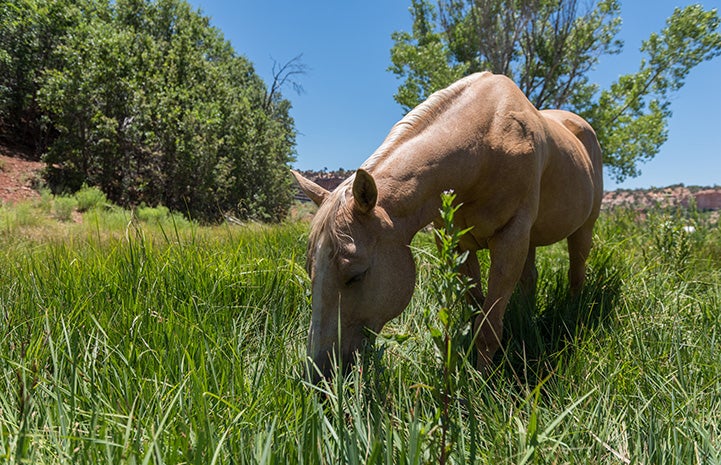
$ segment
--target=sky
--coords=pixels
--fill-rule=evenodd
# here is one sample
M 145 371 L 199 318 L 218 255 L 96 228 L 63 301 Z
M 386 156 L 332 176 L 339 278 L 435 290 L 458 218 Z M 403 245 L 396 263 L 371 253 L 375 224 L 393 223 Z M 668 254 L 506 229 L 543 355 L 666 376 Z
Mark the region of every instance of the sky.
M 401 82 L 388 70 L 393 31 L 411 30 L 410 0 L 188 0 L 219 29 L 237 52 L 250 60 L 258 74 L 269 84 L 272 80 L 274 62 L 282 64 L 299 55 L 308 71 L 297 79 L 304 89 L 299 95 L 289 86 L 282 93 L 292 104 L 291 114 L 298 132 L 296 169 L 356 169 L 381 144 L 393 124 L 403 116 L 403 110 L 392 98 Z M 662 187 L 675 184 L 711 186 L 721 185 L 721 90 L 721 56 L 695 67 L 686 78 L 685 86 L 674 95 L 671 105 L 672 116 L 668 126 L 668 139 L 654 159 L 640 165 L 641 175 L 618 184 L 606 175 L 605 189 Z M 591 76 L 604 89 L 620 75 L 637 71 L 641 57 L 639 46 L 653 32 L 660 32 L 675 8 L 699 2 L 707 9 L 721 7 L 721 0 L 624 0 L 621 9 L 623 24 L 619 37 L 625 43 L 622 55 L 604 56 Z

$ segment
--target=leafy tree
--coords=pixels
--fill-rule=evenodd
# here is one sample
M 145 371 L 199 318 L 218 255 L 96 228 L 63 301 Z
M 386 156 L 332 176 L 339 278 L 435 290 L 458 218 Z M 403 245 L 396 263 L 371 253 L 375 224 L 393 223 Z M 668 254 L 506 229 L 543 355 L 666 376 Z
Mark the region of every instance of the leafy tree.
M 505 74 L 512 78 L 538 108 L 565 108 L 583 115 L 596 128 L 604 152 L 605 162 L 617 180 L 639 175 L 637 164 L 653 157 L 667 138 L 667 122 L 670 115 L 670 101 L 673 93 L 683 86 L 685 77 L 694 66 L 721 54 L 721 38 L 718 12 L 695 5 L 676 9 L 660 34 L 652 34 L 641 47 L 644 57 L 637 72 L 623 75 L 608 89 L 602 90 L 587 77 L 603 55 L 619 54 L 623 45 L 616 37 L 620 28 L 620 6 L 618 0 L 599 0 L 584 9 L 580 0 L 440 0 L 435 5 L 428 0 L 412 0 L 410 9 L 413 19 L 412 32 L 395 32 L 391 53 L 392 65 L 389 69 L 403 80 L 394 98 L 408 111 L 435 91 L 470 73 L 485 70 Z
M 55 51 L 81 19 L 80 12 L 72 0 L 42 1 L 29 0 L 0 1 L 0 135 L 16 143 L 22 143 L 33 149 L 38 155 L 48 140 L 48 131 L 43 121 L 36 97 L 39 86 L 39 78 L 45 68 L 55 66 L 58 62 L 58 57 Z
M 279 86 L 269 90 L 246 59 L 236 54 L 220 32 L 183 0 L 138 0 L 94 1 L 23 0 L 13 9 L 4 7 L 14 19 L 0 22 L 1 30 L 19 31 L 0 55 L 0 59 L 11 64 L 9 72 L 0 75 L 3 92 L 0 122 L 12 122 L 17 109 L 35 112 L 28 116 L 46 136 L 47 143 L 42 145 L 49 183 L 58 190 L 76 191 L 84 184 L 98 187 L 113 201 L 123 205 L 162 204 L 200 219 L 213 220 L 227 213 L 240 217 L 276 221 L 284 217 L 292 200 L 287 165 L 294 157 L 295 133 L 289 102 L 282 97 Z M 36 33 L 24 33 L 13 24 L 36 24 L 32 21 L 56 31 L 47 61 L 34 59 L 35 48 L 16 45 L 35 42 Z M 26 88 L 11 79 L 27 61 L 30 74 Z M 0 128 L 7 136 L 25 139 L 10 123 Z M 50 18 L 45 13 L 51 6 L 58 13 Z M 65 18 L 60 26 L 55 25 L 55 16 Z

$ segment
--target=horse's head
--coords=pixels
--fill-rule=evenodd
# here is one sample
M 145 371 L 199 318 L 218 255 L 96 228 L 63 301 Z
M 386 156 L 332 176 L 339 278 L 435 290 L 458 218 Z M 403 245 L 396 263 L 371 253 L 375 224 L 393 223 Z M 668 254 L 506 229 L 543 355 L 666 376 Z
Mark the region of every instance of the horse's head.
M 388 321 L 401 313 L 411 298 L 415 281 L 415 266 L 406 238 L 399 233 L 383 208 L 377 205 L 378 191 L 373 177 L 365 170 L 359 170 L 354 176 L 331 193 L 295 172 L 293 173 L 304 191 L 320 207 L 312 224 L 307 253 L 307 270 L 312 282 L 312 315 L 308 341 L 308 355 L 323 376 L 331 374 L 333 358 L 347 368 L 357 353 Z M 310 367 L 311 379 L 318 380 L 317 370 Z

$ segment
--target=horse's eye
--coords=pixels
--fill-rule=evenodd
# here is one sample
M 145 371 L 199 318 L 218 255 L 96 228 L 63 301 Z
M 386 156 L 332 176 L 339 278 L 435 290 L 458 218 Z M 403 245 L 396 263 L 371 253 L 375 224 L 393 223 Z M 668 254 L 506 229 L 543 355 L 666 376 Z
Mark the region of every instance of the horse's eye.
M 353 276 L 345 282 L 345 286 L 350 286 L 363 280 L 367 272 L 367 270 L 364 271 Z

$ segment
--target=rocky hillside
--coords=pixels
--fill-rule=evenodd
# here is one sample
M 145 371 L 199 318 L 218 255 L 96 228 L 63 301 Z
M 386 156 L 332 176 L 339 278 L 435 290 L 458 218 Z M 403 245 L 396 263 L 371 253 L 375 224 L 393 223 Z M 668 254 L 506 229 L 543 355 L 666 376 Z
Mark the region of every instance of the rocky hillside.
M 696 187 L 686 187 L 679 185 L 661 188 L 627 190 L 623 189 L 612 191 L 607 191 L 604 196 L 603 205 L 606 209 L 623 206 L 637 210 L 647 210 L 653 207 L 688 207 L 694 203 L 700 211 L 721 210 L 721 187 L 716 186 L 712 188 Z

